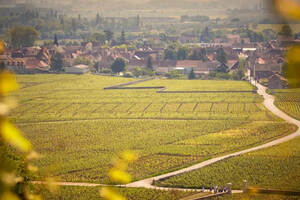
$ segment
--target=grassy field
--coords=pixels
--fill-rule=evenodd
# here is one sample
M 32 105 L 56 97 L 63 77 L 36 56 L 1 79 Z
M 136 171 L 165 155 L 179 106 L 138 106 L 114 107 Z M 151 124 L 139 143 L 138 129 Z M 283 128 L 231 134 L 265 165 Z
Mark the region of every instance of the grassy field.
M 165 86 L 167 87 L 167 91 L 251 91 L 255 89 L 254 86 L 251 85 L 244 81 L 233 81 L 211 80 L 160 80 L 156 79 L 154 80 L 134 85 L 137 86 Z
M 275 105 L 282 110 L 291 116 L 295 118 L 300 119 L 300 89 L 285 89 L 283 90 L 276 90 L 274 91 L 274 95 L 276 98 Z
M 247 180 L 250 187 L 256 187 L 299 191 L 300 185 L 300 162 L 299 158 L 300 154 L 299 143 L 300 145 L 300 138 L 273 147 L 226 160 L 212 165 L 196 171 L 173 177 L 157 184 L 159 185 L 175 187 L 183 187 L 196 188 L 202 187 L 202 185 L 208 186 L 215 185 L 224 185 L 229 182 L 233 183 L 233 188 L 242 190 L 243 180 Z
M 233 195 L 228 195 L 216 198 L 213 198 L 213 200 L 299 200 L 300 198 L 299 196 L 288 196 L 278 195 L 260 194 L 235 194 Z
M 100 192 L 99 192 L 101 188 L 97 187 L 91 187 L 93 188 L 85 187 L 73 187 L 63 186 L 59 188 L 59 191 L 53 194 L 43 189 L 38 190 L 43 196 L 45 200 L 104 200 L 100 196 Z M 184 197 L 194 194 L 193 192 L 170 191 L 164 191 L 147 189 L 129 188 L 119 188 L 115 190 L 123 196 L 130 200 L 142 200 L 140 199 L 147 200 L 177 200 Z
M 159 174 L 177 169 L 220 155 L 254 146 L 274 139 L 290 133 L 293 127 L 276 118 L 261 105 L 262 99 L 259 95 L 251 93 L 167 94 L 160 94 L 153 90 L 102 90 L 106 87 L 134 80 L 132 79 L 87 75 L 19 75 L 17 78 L 22 88 L 14 96 L 20 101 L 20 106 L 12 113 L 11 118 L 33 143 L 37 151 L 45 156 L 36 163 L 41 170 L 65 181 L 108 183 L 107 172 L 111 165 L 111 161 L 120 151 L 130 149 L 138 153 L 141 159 L 129 167 L 135 180 Z M 231 90 L 233 83 L 224 82 L 210 83 L 210 90 Z M 252 86 L 245 82 L 234 82 L 236 90 L 252 89 Z M 175 89 L 182 88 L 183 82 L 179 81 L 163 81 L 166 87 L 172 85 Z M 186 84 L 200 90 L 204 88 L 203 82 L 186 82 Z

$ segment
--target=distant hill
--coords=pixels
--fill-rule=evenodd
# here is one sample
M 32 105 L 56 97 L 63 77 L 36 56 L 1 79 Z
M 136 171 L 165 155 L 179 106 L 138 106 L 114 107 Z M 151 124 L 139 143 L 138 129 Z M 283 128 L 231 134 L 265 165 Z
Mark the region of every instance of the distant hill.
M 149 0 L 147 4 L 150 5 L 157 7 L 161 7 L 166 8 L 170 7 L 185 8 L 194 8 L 198 7 L 215 8 L 223 8 L 227 9 L 229 8 L 248 7 L 252 7 L 257 5 L 261 0 L 250 0 L 252 1 L 246 0 Z
M 208 9 L 224 9 L 244 7 L 250 8 L 258 5 L 260 1 L 267 1 L 265 0 L 63 0 L 65 1 L 57 0 L 16 0 L 17 3 L 26 2 L 30 2 L 37 3 L 41 5 L 45 4 L 48 5 L 53 5 L 58 6 L 59 4 L 68 5 L 71 7 L 78 7 L 82 8 L 89 7 L 95 8 L 99 7 L 106 8 L 109 10 L 114 9 L 112 10 L 125 9 L 165 9 L 172 8 L 193 9 L 197 9 L 201 8 Z M 2 1 L 0 0 L 0 5 Z

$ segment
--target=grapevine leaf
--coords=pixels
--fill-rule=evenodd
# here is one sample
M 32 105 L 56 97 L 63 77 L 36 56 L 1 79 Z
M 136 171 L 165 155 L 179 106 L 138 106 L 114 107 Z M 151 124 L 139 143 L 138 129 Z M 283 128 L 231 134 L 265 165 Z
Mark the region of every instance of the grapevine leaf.
M 2 55 L 3 54 L 5 49 L 4 44 L 4 43 L 1 39 L 0 41 L 0 55 Z
M 15 147 L 21 151 L 25 152 L 29 152 L 31 149 L 31 145 L 29 141 L 25 138 L 24 138 L 19 130 L 12 124 L 7 120 L 4 120 L 0 123 L 2 123 L 1 128 L 1 134 L 4 140 L 11 145 Z
M 0 200 L 19 200 L 19 198 L 14 194 L 10 192 L 5 192 L 1 197 L 0 195 Z
M 300 56 L 299 58 L 300 52 L 300 46 L 293 46 L 289 51 L 287 55 L 288 62 L 287 69 L 287 77 L 289 85 L 291 88 L 295 88 L 300 87 Z
M 122 196 L 113 191 L 112 189 L 108 188 L 102 188 L 100 191 L 100 196 L 108 200 L 125 200 L 127 199 Z
M 116 169 L 112 169 L 111 171 L 110 169 L 109 175 L 112 181 L 118 183 L 129 183 L 131 181 L 131 177 L 128 173 L 121 170 Z
M 0 94 L 4 94 L 4 95 L 10 92 L 14 91 L 18 89 L 18 85 L 15 78 L 13 74 L 9 72 L 2 72 L 4 73 L 0 73 Z
M 294 19 L 300 19 L 300 7 L 299 3 L 298 3 L 294 0 L 274 0 L 275 9 L 283 16 L 287 18 Z

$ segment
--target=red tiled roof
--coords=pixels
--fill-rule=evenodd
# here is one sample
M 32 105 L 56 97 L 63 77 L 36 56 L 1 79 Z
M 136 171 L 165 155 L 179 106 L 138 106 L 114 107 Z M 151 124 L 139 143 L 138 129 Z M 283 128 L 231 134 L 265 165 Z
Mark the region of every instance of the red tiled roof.
M 48 70 L 48 66 L 49 68 L 48 64 L 43 61 L 39 60 L 35 58 L 27 58 L 25 62 L 25 68 L 28 69 L 33 69 Z

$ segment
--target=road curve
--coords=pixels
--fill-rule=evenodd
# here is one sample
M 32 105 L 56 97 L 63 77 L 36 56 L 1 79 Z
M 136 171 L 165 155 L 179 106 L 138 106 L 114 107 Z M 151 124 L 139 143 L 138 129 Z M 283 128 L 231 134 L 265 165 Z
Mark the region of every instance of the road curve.
M 273 96 L 266 93 L 266 87 L 254 82 L 251 83 L 258 88 L 258 94 L 262 95 L 264 99 L 263 103 L 265 107 L 275 115 L 289 123 L 294 124 L 298 127 L 297 131 L 289 135 L 273 141 L 259 146 L 244 150 L 227 155 L 211 159 L 180 170 L 175 171 L 165 174 L 150 178 L 130 183 L 124 186 L 129 187 L 136 187 L 154 189 L 163 189 L 159 187 L 152 186 L 153 181 L 156 181 L 168 178 L 188 172 L 199 169 L 204 167 L 226 159 L 244 154 L 262 149 L 274 146 L 288 141 L 300 136 L 300 121 L 297 120 L 289 116 L 275 106 L 274 103 L 275 100 Z

